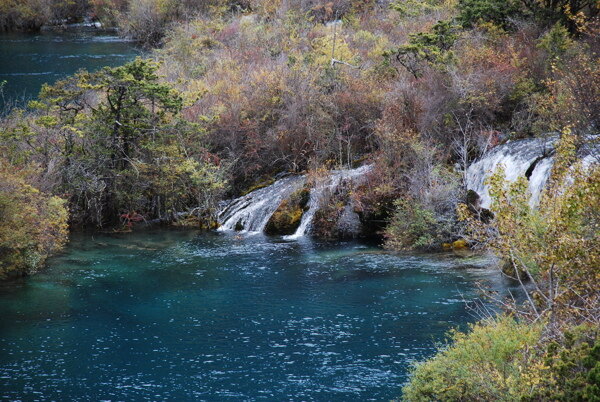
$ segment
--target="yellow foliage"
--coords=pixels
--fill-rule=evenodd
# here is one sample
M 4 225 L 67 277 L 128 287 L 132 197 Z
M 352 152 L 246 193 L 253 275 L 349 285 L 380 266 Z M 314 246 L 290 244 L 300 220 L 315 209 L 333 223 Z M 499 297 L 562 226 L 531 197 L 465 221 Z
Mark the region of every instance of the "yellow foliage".
M 314 63 L 318 65 L 330 65 L 333 58 L 334 59 L 352 64 L 357 63 L 357 54 L 349 47 L 347 40 L 347 36 L 343 35 L 339 26 L 337 29 L 338 31 L 334 36 L 333 27 L 330 27 L 325 35 L 313 40 L 312 45 L 314 56 Z
M 17 169 L 0 159 L 0 280 L 7 277 L 33 273 L 40 269 L 47 257 L 62 248 L 67 240 L 68 229 L 67 224 L 68 216 L 64 200 L 44 194 L 26 182 L 25 172 Z

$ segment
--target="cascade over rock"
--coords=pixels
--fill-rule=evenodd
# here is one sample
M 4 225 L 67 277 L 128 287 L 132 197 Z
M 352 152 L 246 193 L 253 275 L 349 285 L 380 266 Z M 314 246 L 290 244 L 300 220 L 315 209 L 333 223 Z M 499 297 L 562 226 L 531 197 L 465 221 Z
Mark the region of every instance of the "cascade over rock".
M 554 146 L 558 139 L 557 135 L 547 138 L 538 138 L 510 141 L 493 149 L 481 159 L 470 165 L 467 171 L 467 189 L 475 191 L 480 198 L 480 207 L 490 209 L 491 199 L 488 186 L 485 182 L 497 169 L 500 165 L 504 166 L 507 180 L 512 182 L 525 175 L 529 182 L 530 199 L 529 203 L 531 207 L 536 207 L 539 203 L 541 194 L 550 176 L 554 160 Z M 594 154 L 599 150 L 595 149 L 585 149 L 580 156 L 585 166 L 591 164 L 594 159 Z
M 220 225 L 219 230 L 224 231 L 263 232 L 269 220 L 282 202 L 306 184 L 306 176 L 288 176 L 275 182 L 271 185 L 257 190 L 231 201 L 219 212 L 218 219 Z M 307 209 L 303 215 L 299 226 L 295 233 L 285 237 L 289 239 L 300 238 L 310 232 L 315 215 L 328 192 L 335 190 L 339 185 L 347 181 L 357 180 L 371 169 L 370 164 L 356 169 L 342 170 L 335 170 L 315 184 L 311 189 Z
M 277 209 L 281 202 L 303 186 L 306 181 L 306 176 L 289 176 L 276 181 L 271 185 L 251 192 L 228 203 L 218 214 L 218 220 L 220 224 L 219 231 L 235 230 L 249 232 L 263 232 L 270 218 Z
M 315 215 L 328 192 L 332 191 L 343 182 L 348 180 L 353 181 L 361 177 L 372 169 L 371 165 L 366 165 L 355 169 L 347 170 L 336 170 L 331 172 L 331 174 L 324 179 L 317 182 L 315 186 L 311 189 L 310 198 L 308 204 L 308 209 L 304 214 L 298 228 L 294 234 L 286 237 L 286 238 L 291 239 L 302 237 L 310 232 Z

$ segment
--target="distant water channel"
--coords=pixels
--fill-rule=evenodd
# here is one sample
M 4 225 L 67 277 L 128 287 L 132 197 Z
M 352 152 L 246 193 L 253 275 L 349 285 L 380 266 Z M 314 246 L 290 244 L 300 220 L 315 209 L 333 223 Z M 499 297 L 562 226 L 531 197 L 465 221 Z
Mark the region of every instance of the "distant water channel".
M 458 258 L 448 254 L 424 255 L 394 255 L 372 246 L 356 242 L 324 243 L 303 239 L 292 241 L 258 235 L 243 237 L 233 235 L 164 230 L 122 235 L 76 235 L 64 253 L 50 261 L 49 267 L 39 275 L 0 285 L 0 400 L 165 400 L 182 401 L 205 400 L 310 400 L 329 401 L 370 400 L 385 401 L 398 396 L 411 362 L 431 355 L 448 329 L 475 320 L 462 300 L 477 298 L 476 281 L 500 290 L 507 286 L 497 274 L 487 268 L 490 261 L 482 257 Z
M 91 31 L 83 32 L 25 34 L 21 33 L 0 34 L 0 82 L 7 81 L 4 91 L 4 100 L 0 98 L 0 106 L 4 106 L 5 102 L 11 104 L 16 101 L 20 105 L 24 105 L 26 101 L 37 96 L 43 83 L 53 83 L 58 79 L 63 78 L 74 73 L 80 69 L 94 71 L 106 66 L 116 66 L 124 64 L 140 53 L 131 42 L 111 34 Z

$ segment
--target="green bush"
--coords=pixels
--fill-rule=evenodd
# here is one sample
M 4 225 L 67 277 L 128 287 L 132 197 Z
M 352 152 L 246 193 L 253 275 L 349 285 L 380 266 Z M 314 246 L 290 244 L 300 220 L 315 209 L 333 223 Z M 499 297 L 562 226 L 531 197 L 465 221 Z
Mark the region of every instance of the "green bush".
M 434 67 L 445 68 L 452 64 L 455 59 L 454 52 L 451 50 L 459 36 L 459 31 L 460 27 L 451 21 L 438 21 L 429 31 L 410 34 L 408 43 L 401 46 L 397 49 L 393 51 L 384 53 L 384 57 L 389 61 L 390 56 L 394 56 L 397 61 L 416 77 L 420 77 L 422 74 L 423 66 L 427 64 Z
M 600 401 L 600 340 L 598 336 L 600 330 L 597 326 L 581 325 L 565 332 L 563 342 L 553 342 L 548 345 L 543 364 L 549 368 L 549 375 L 544 378 L 544 386 L 537 388 L 536 395 L 531 399 L 542 400 L 571 401 Z
M 459 13 L 457 19 L 465 27 L 471 27 L 481 22 L 490 22 L 506 28 L 510 18 L 519 14 L 519 8 L 516 0 L 460 0 L 458 4 Z
M 35 273 L 40 269 L 48 256 L 62 248 L 67 239 L 67 222 L 68 216 L 64 200 L 45 194 L 27 183 L 25 176 L 21 171 L 0 159 L 0 279 Z
M 422 249 L 429 249 L 441 246 L 442 242 L 449 240 L 451 224 L 442 219 L 433 211 L 425 207 L 416 200 L 403 199 L 399 199 L 394 202 L 395 209 L 393 214 L 384 234 L 386 239 L 386 247 L 392 249 L 399 250 Z
M 467 333 L 452 331 L 450 336 L 451 344 L 441 349 L 432 359 L 414 365 L 410 382 L 403 389 L 403 398 L 408 401 L 436 400 L 441 401 L 472 400 L 516 401 L 596 401 L 600 400 L 600 341 L 598 337 L 599 329 L 597 325 L 584 324 L 566 330 L 563 337 L 549 341 L 544 335 L 544 323 L 527 324 L 506 316 L 472 325 Z
M 408 401 L 423 401 L 432 400 L 443 401 L 478 400 L 511 401 L 517 400 L 526 395 L 531 383 L 529 371 L 533 371 L 537 356 L 533 348 L 541 337 L 541 326 L 531 326 L 518 322 L 511 318 L 502 317 L 496 320 L 472 324 L 468 333 L 456 331 L 451 332 L 451 345 L 443 348 L 431 359 L 416 365 L 413 370 L 411 380 L 403 389 L 403 398 Z

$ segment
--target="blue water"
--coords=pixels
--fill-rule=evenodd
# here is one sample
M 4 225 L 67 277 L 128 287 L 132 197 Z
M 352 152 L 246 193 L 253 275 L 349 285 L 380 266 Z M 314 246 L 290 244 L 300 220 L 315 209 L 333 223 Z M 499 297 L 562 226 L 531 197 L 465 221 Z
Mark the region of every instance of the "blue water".
M 36 97 L 44 83 L 53 83 L 58 79 L 71 75 L 81 69 L 94 71 L 106 66 L 116 66 L 124 64 L 134 58 L 139 52 L 130 42 L 110 34 L 95 32 L 73 32 L 69 33 L 42 33 L 36 34 L 14 33 L 6 33 L 0 34 L 0 82 L 6 81 L 6 85 L 3 90 L 3 97 L 0 97 L 0 108 L 6 102 L 10 107 L 15 101 L 17 105 L 24 105 L 26 101 Z
M 48 269 L 33 277 L 0 285 L 0 400 L 305 400 L 388 400 L 398 396 L 411 362 L 433 354 L 435 344 L 450 327 L 474 320 L 462 300 L 476 297 L 476 280 L 500 289 L 505 286 L 482 258 L 459 259 L 446 255 L 394 255 L 360 243 L 322 243 L 310 241 L 288 241 L 260 236 L 236 237 L 229 235 L 165 230 L 123 235 L 76 235 L 64 254 L 51 260 Z

